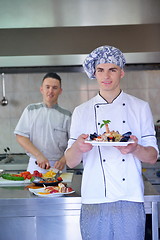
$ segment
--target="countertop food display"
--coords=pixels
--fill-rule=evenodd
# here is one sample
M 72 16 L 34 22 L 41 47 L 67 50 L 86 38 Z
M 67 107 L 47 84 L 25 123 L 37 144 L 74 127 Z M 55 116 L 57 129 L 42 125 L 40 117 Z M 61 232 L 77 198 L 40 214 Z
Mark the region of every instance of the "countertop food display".
M 33 193 L 34 189 L 28 187 L 29 185 L 14 186 L 12 185 L 0 186 L 0 210 L 1 214 L 0 221 L 0 227 L 1 235 L 6 239 L 20 239 L 23 235 L 23 240 L 29 240 L 27 239 L 38 240 L 52 240 L 55 238 L 52 236 L 59 236 L 57 237 L 64 240 L 73 239 L 73 235 L 75 240 L 82 240 L 81 237 L 79 225 L 79 221 L 81 205 L 81 175 L 72 175 L 72 179 L 70 174 L 64 173 L 64 179 L 69 180 L 65 186 L 74 189 L 69 193 L 71 194 L 63 193 L 56 197 L 40 197 Z M 160 195 L 148 181 L 144 180 L 145 190 L 145 210 L 147 214 L 152 214 L 153 220 L 152 224 L 153 234 L 154 237 L 151 239 L 158 240 L 158 202 L 160 202 Z M 44 191 L 39 187 L 38 192 Z
M 68 182 L 70 183 L 72 181 L 73 173 L 62 173 L 56 180 L 54 177 L 56 174 L 57 173 L 50 170 L 46 174 L 42 174 L 37 171 L 33 171 L 35 172 L 32 174 L 31 173 L 27 171 L 19 173 L 11 173 L 3 171 L 1 171 L 0 176 L 0 186 L 12 186 L 33 184 L 34 183 L 35 185 L 43 187 L 43 185 L 58 185 L 58 183 L 63 182 Z

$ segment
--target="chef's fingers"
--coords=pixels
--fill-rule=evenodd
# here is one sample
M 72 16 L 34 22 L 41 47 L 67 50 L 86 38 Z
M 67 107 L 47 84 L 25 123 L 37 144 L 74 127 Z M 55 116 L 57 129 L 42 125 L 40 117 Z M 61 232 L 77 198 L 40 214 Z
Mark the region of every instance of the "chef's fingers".
M 132 135 L 130 137 L 134 142 L 138 144 L 138 138 L 136 136 Z
M 137 143 L 135 142 L 136 143 L 131 143 L 126 146 L 115 146 L 115 148 L 119 149 L 119 150 L 122 154 L 126 154 L 131 153 L 134 151 L 135 151 L 136 147 L 137 147 Z
M 37 161 L 35 162 L 40 168 L 45 169 L 49 169 L 50 168 L 50 164 L 45 162 L 42 162 L 38 163 Z
M 54 165 L 54 169 L 55 168 L 59 170 L 63 170 L 65 164 L 59 161 L 56 161 Z
M 46 168 L 46 164 L 41 162 L 42 163 L 38 163 L 38 166 L 41 168 L 45 169 Z
M 45 164 L 45 169 L 49 169 L 51 167 L 50 164 Z
M 37 165 L 41 168 L 45 169 L 49 169 L 51 167 L 49 163 L 43 162 L 37 163 L 39 162 L 35 161 L 36 165 Z

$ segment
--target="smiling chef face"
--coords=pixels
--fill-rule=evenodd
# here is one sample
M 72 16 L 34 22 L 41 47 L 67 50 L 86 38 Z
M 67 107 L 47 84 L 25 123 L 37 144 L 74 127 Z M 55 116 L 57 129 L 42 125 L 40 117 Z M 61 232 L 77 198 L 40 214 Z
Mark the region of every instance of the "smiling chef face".
M 103 63 L 97 65 L 96 68 L 95 76 L 98 82 L 100 90 L 100 92 L 102 96 L 107 92 L 116 96 L 117 95 L 119 94 L 120 90 L 120 79 L 123 78 L 124 74 L 123 68 L 122 70 L 119 66 L 118 66 L 114 64 L 110 63 Z
M 53 78 L 47 77 L 49 78 L 45 78 L 40 88 L 40 92 L 42 93 L 43 98 L 43 102 L 49 107 L 51 107 L 58 102 L 58 98 L 61 93 L 62 93 L 62 89 L 60 83 L 60 81 L 54 78 Z

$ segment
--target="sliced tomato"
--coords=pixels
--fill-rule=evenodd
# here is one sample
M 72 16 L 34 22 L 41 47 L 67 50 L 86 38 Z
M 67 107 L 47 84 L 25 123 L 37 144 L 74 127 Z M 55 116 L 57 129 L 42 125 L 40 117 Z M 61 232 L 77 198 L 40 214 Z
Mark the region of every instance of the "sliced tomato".
M 54 189 L 49 192 L 51 193 L 58 193 L 59 191 L 55 189 Z
M 67 187 L 67 192 L 72 192 L 73 190 L 71 187 Z
M 57 178 L 58 181 L 62 181 L 63 179 L 60 177 Z

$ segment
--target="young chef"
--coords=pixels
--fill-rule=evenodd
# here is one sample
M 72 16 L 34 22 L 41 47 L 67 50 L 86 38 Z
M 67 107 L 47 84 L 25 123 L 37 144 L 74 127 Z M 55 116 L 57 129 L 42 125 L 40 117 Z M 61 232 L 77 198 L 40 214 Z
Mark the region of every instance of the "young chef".
M 94 97 L 76 108 L 73 113 L 72 118 L 69 143 L 65 154 L 68 167 L 74 167 L 83 161 L 84 169 L 83 173 L 81 195 L 82 193 L 82 204 L 80 221 L 82 240 L 144 240 L 145 230 L 144 194 L 144 190 L 141 166 L 141 162 L 153 164 L 157 161 L 158 149 L 155 136 L 154 126 L 149 104 L 146 102 L 123 92 L 120 87 L 120 81 L 124 75 L 125 58 L 122 52 L 117 48 L 110 46 L 103 46 L 96 49 L 88 55 L 83 64 L 84 69 L 88 76 L 92 79 L 96 78 L 99 86 L 99 93 Z M 109 128 L 123 134 L 129 131 L 132 131 L 131 139 L 135 142 L 126 146 L 111 147 L 101 146 L 93 146 L 89 143 L 85 143 L 85 141 L 91 133 L 103 134 L 105 129 L 100 127 L 104 120 L 110 120 Z
M 55 73 L 47 73 L 44 77 L 40 89 L 40 91 L 43 97 L 43 103 L 31 104 L 26 107 L 18 123 L 14 132 L 16 134 L 16 138 L 19 144 L 25 149 L 27 153 L 30 157 L 28 166 L 27 170 L 33 173 L 34 170 L 37 170 L 42 173 L 46 173 L 46 169 L 53 167 L 63 171 L 66 165 L 66 161 L 64 156 L 64 152 L 67 146 L 67 142 L 69 137 L 69 133 L 71 117 L 71 113 L 69 111 L 62 108 L 58 105 L 58 97 L 62 92 L 61 83 L 61 79 L 59 75 Z

